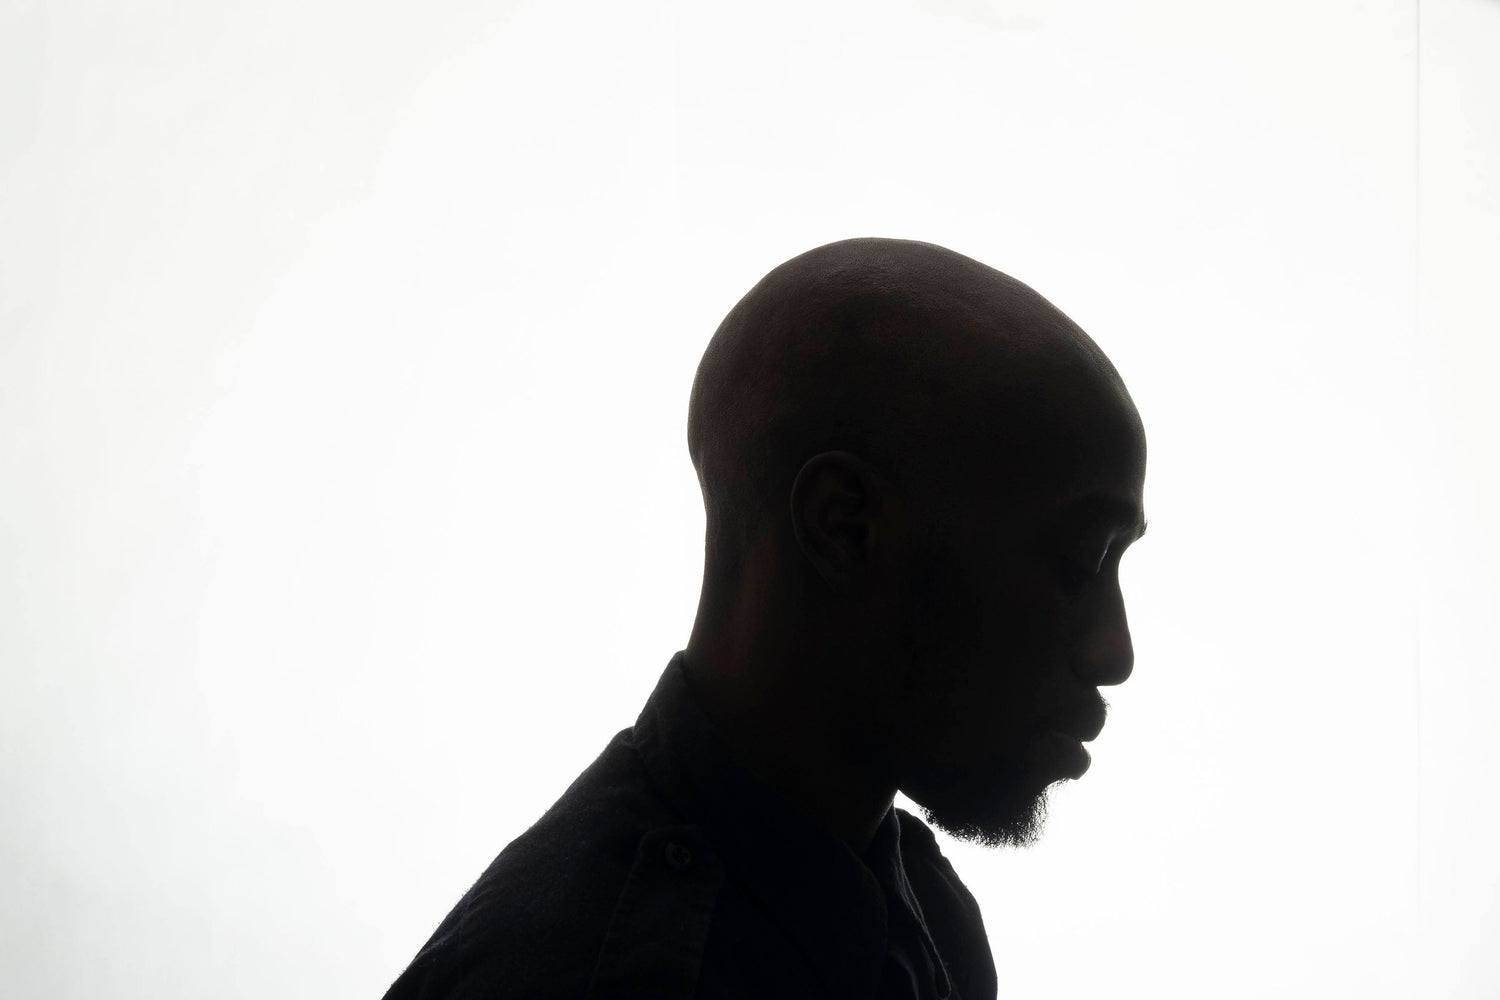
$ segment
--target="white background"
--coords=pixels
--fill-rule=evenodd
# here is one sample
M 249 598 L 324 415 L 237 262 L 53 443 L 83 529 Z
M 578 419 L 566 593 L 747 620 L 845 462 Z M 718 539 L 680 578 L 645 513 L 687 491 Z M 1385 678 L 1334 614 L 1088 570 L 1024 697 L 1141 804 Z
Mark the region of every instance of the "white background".
M 691 628 L 701 576 L 703 513 L 684 438 L 690 378 L 719 318 L 766 270 L 806 248 L 855 235 L 940 242 L 1026 280 L 1090 331 L 1124 376 L 1149 432 L 1148 535 L 1123 564 L 1137 658 L 1085 780 L 1060 788 L 1044 842 L 1026 853 L 941 844 L 983 906 L 1005 997 L 1493 997 L 1500 993 L 1500 784 L 1496 399 L 1500 195 L 1500 2 L 1374 0 L 664 3 L 4 0 L 0 18 L 0 990 L 11 998 L 379 997 L 490 858 L 538 817 L 637 711 Z

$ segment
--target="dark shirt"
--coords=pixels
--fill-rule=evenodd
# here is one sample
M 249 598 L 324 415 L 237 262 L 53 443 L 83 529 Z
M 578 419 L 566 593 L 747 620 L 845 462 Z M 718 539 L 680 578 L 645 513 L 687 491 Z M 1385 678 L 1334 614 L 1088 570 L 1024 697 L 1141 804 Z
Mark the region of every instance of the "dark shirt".
M 894 806 L 886 813 L 868 850 L 861 856 L 776 790 L 761 782 L 734 758 L 688 690 L 680 651 L 671 660 L 632 728 L 622 730 L 538 821 L 506 847 L 456 906 L 386 994 L 386 1000 L 479 1000 L 483 998 L 768 998 L 990 1000 L 996 996 L 996 975 L 979 908 L 921 820 Z

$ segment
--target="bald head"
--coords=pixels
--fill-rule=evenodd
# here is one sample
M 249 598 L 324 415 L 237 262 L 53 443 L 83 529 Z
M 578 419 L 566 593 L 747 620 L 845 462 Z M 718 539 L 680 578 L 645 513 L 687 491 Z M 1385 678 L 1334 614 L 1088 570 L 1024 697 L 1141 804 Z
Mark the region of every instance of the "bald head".
M 832 243 L 804 253 L 773 269 L 731 309 L 705 350 L 692 387 L 687 442 L 704 497 L 708 527 L 708 577 L 731 587 L 747 550 L 784 516 L 790 487 L 804 460 L 825 450 L 849 451 L 871 462 L 911 497 L 938 505 L 974 488 L 1023 495 L 1039 489 L 1066 490 L 1072 474 L 1097 463 L 1086 428 L 1101 405 L 1131 408 L 1120 377 L 1098 346 L 1058 309 L 1022 282 L 961 254 L 930 243 L 865 237 Z

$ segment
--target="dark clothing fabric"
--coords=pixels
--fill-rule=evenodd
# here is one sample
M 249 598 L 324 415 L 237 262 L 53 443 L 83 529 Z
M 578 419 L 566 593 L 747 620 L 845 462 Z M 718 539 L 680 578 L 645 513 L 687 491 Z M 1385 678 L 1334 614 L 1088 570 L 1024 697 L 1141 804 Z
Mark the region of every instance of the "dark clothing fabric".
M 680 651 L 672 658 L 632 729 L 622 730 L 540 819 L 505 848 L 442 923 L 386 995 L 386 1000 L 491 1000 L 495 998 L 707 998 L 993 1000 L 997 978 L 979 908 L 921 820 L 892 807 L 863 857 L 738 763 L 690 694 Z

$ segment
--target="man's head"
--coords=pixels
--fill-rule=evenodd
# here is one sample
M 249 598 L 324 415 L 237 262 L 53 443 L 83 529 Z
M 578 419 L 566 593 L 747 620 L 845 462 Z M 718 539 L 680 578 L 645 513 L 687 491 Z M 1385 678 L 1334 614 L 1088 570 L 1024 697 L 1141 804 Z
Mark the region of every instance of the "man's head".
M 1083 774 L 1089 758 L 1077 741 L 1096 736 L 1105 711 L 1096 687 L 1125 681 L 1134 659 L 1116 570 L 1123 550 L 1141 532 L 1146 443 L 1140 418 L 1115 368 L 1085 333 L 1031 288 L 976 261 L 930 243 L 859 238 L 819 247 L 774 268 L 730 311 L 704 353 L 691 395 L 687 440 L 706 504 L 707 530 L 704 588 L 692 644 L 709 653 L 705 670 L 738 670 L 737 691 L 775 692 L 799 702 L 819 733 L 786 732 L 785 739 L 821 746 L 864 780 L 905 791 L 933 824 L 957 837 L 989 844 L 1029 842 L 1038 832 L 1048 784 Z

